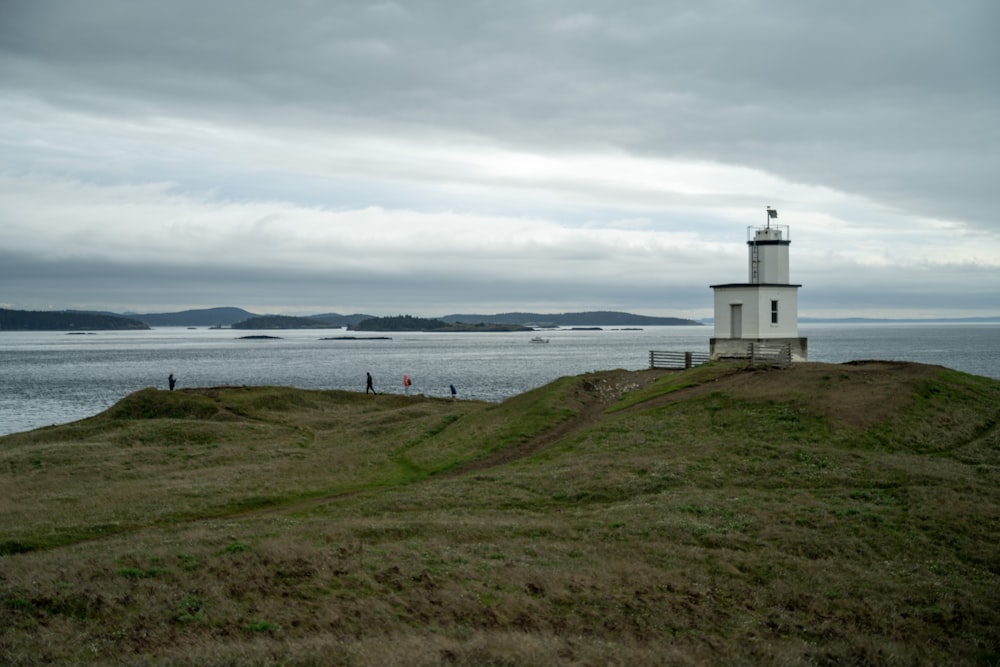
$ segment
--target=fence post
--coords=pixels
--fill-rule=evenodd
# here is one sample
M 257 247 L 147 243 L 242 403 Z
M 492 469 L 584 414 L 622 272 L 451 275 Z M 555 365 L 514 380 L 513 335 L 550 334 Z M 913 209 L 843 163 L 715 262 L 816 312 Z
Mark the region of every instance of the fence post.
M 684 368 L 689 369 L 693 367 L 692 352 L 686 350 L 684 361 Z

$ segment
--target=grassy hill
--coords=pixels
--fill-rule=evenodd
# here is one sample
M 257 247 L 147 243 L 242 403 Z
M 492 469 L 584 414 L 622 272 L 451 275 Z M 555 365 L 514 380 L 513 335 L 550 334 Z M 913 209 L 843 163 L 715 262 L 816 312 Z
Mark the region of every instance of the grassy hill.
M 891 362 L 806 364 L 783 369 L 712 364 L 686 371 L 611 371 L 565 378 L 500 404 L 273 387 L 143 390 L 88 420 L 0 438 L 0 664 L 336 665 L 771 664 L 793 665 L 996 664 L 1000 659 L 1000 382 L 932 366 Z

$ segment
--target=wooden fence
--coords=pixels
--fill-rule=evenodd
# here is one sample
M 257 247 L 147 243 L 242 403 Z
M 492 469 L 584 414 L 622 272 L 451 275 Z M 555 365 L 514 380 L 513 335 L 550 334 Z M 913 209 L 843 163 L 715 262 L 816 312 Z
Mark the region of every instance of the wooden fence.
M 657 351 L 649 351 L 649 369 L 687 369 L 704 363 L 710 360 L 710 354 L 701 352 Z M 745 357 L 751 364 L 768 363 L 788 366 L 791 362 L 791 346 L 787 344 L 748 343 Z
M 649 369 L 683 369 L 690 368 L 709 361 L 709 353 L 693 352 L 655 351 L 649 351 Z
M 791 362 L 791 346 L 786 344 L 749 343 L 748 346 L 748 356 L 752 364 L 761 363 L 775 363 L 781 365 L 789 365 Z

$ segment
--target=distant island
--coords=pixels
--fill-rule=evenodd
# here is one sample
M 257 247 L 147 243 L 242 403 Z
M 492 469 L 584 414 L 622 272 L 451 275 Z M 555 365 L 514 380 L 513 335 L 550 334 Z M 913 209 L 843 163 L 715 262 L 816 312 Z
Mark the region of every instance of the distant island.
M 438 319 L 419 318 L 408 315 L 399 316 L 371 318 L 358 323 L 349 329 L 357 331 L 433 332 L 494 332 L 533 331 L 531 327 L 518 324 L 510 324 L 478 322 L 474 324 L 459 322 L 448 322 Z
M 149 330 L 149 326 L 141 321 L 117 315 L 74 311 L 29 311 L 0 309 L 0 331 L 54 331 L 129 330 Z
M 406 316 L 381 317 L 360 313 L 351 314 L 327 313 L 299 316 L 256 314 L 235 306 L 187 310 L 171 313 L 119 313 L 69 310 L 53 311 L 33 311 L 0 309 L 0 331 L 60 331 L 148 329 L 152 327 L 199 327 L 249 329 L 329 329 L 345 328 L 360 331 L 516 331 L 565 327 L 713 326 L 713 318 L 693 319 L 647 316 L 617 311 L 589 311 L 562 313 L 513 312 L 494 314 L 453 314 L 429 318 Z M 1000 316 L 985 317 L 904 319 L 799 317 L 799 324 L 822 323 L 874 324 L 879 323 L 1000 323 Z M 399 318 L 411 318 L 400 322 L 393 322 Z M 423 326 L 414 326 L 419 319 Z
M 301 316 L 255 314 L 239 308 L 226 307 L 184 311 L 176 313 L 127 314 L 152 326 L 214 326 L 239 328 L 278 329 L 345 328 L 361 331 L 375 331 L 373 321 L 386 328 L 380 330 L 400 331 L 393 326 L 413 326 L 416 319 L 423 320 L 423 326 L 409 330 L 458 331 L 515 331 L 564 326 L 703 326 L 702 322 L 683 318 L 646 316 L 616 311 L 594 311 L 563 313 L 516 312 L 496 314 L 452 314 L 430 318 L 419 318 L 408 316 L 381 317 L 360 313 L 351 314 L 329 313 Z M 393 323 L 394 318 L 411 317 L 408 321 Z
M 275 315 L 253 317 L 231 324 L 232 329 L 325 329 L 330 326 L 311 318 Z
M 567 326 L 702 326 L 702 322 L 695 320 L 671 317 L 655 317 L 615 311 L 587 311 L 579 312 L 552 314 L 545 314 L 525 312 L 514 312 L 491 315 L 481 314 L 459 314 L 449 315 L 439 318 L 447 322 L 477 322 L 505 324 L 519 324 L 536 328 Z
M 544 313 L 516 312 L 496 314 L 454 314 L 433 318 L 426 318 L 403 315 L 380 317 L 360 313 L 347 315 L 332 313 L 303 316 L 256 314 L 234 306 L 186 310 L 173 313 L 118 313 L 87 311 L 42 311 L 0 310 L 0 330 L 45 331 L 148 329 L 152 327 L 199 327 L 246 329 L 315 329 L 346 328 L 358 331 L 449 331 L 453 332 L 526 331 L 542 328 L 592 326 L 703 326 L 702 322 L 682 318 L 646 316 L 614 311 L 596 311 L 565 313 Z
M 381 317 L 360 314 L 346 315 L 331 313 L 299 317 L 283 316 L 255 316 L 230 324 L 235 328 L 319 328 L 342 327 L 358 331 L 442 331 L 465 332 L 498 331 L 528 331 L 540 328 L 573 326 L 703 326 L 696 320 L 668 317 L 653 317 L 613 311 L 591 311 L 585 312 L 550 314 L 523 312 L 495 314 L 454 314 L 433 318 L 426 318 L 404 315 Z
M 240 308 L 232 307 L 216 307 L 218 308 L 195 309 L 176 312 L 140 314 L 129 313 L 125 314 L 155 327 L 186 326 L 226 327 L 238 322 L 258 315 Z

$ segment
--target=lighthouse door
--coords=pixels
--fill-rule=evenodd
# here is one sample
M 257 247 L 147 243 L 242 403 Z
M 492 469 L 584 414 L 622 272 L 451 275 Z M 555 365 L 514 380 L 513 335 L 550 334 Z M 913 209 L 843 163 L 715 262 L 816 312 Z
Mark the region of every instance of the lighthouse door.
M 742 338 L 742 304 L 730 304 L 730 338 L 737 339 Z

